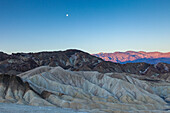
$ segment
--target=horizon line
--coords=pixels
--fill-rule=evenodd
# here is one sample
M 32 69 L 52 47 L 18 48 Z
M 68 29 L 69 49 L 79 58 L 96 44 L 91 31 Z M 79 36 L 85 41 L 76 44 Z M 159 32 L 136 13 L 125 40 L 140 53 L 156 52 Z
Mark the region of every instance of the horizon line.
M 130 50 L 132 49 L 128 50 L 114 50 L 111 52 L 112 51 L 106 52 L 108 51 L 104 52 L 103 51 L 99 52 L 90 52 L 82 49 L 74 48 L 66 48 L 68 49 L 64 49 L 52 50 L 40 50 L 26 51 L 20 51 L 8 52 L 1 50 L 0 51 L 1 52 L 8 54 L 12 54 L 15 53 L 13 54 L 20 53 L 32 53 L 47 52 L 54 52 L 59 51 L 74 50 L 78 50 L 89 53 L 90 54 L 97 54 L 106 53 L 110 53 L 123 52 L 121 53 L 130 52 L 141 52 L 152 53 L 156 52 L 163 53 L 170 53 L 170 51 L 158 51 L 160 50 L 153 51 L 139 50 Z

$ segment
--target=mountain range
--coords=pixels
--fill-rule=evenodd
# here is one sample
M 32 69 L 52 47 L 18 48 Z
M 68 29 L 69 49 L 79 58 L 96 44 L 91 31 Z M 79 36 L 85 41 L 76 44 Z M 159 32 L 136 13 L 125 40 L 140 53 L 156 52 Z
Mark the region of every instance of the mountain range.
M 126 63 L 132 63 L 143 62 L 151 64 L 156 64 L 160 62 L 166 63 L 170 64 L 170 52 L 166 53 L 156 52 L 147 52 L 141 51 L 137 52 L 133 51 L 129 51 L 125 52 L 121 52 L 107 53 L 103 53 L 93 54 L 93 55 L 101 58 L 106 61 L 111 61 L 117 63 L 125 64 Z
M 143 63 L 131 63 L 121 64 L 108 61 L 104 61 L 104 60 L 98 57 L 93 56 L 88 53 L 79 50 L 69 49 L 71 50 L 61 51 L 48 52 L 30 53 L 14 53 L 10 55 L 7 54 L 2 52 L 0 54 L 0 73 L 4 74 L 15 75 L 19 74 L 23 72 L 28 71 L 37 67 L 42 66 L 49 66 L 54 67 L 59 66 L 65 69 L 73 71 L 97 71 L 102 73 L 117 72 L 121 73 L 123 72 L 133 74 L 144 75 L 150 77 L 163 78 L 169 81 L 170 77 L 169 78 L 170 70 L 170 64 L 162 63 L 153 64 Z
M 19 53 L 7 54 L 0 51 L 0 103 L 10 103 L 27 105 L 36 106 L 51 106 L 57 108 L 70 108 L 71 110 L 64 111 L 65 113 L 74 112 L 73 110 L 78 110 L 75 112 L 105 113 L 126 113 L 130 112 L 137 113 L 146 113 L 150 112 L 155 113 L 168 113 L 170 109 L 170 64 L 164 63 L 150 64 L 142 62 L 143 63 L 129 63 L 123 64 L 106 61 L 100 58 L 85 52 L 79 50 L 72 49 L 64 51 L 45 52 L 31 53 Z M 24 112 L 30 112 L 30 109 L 28 109 Z

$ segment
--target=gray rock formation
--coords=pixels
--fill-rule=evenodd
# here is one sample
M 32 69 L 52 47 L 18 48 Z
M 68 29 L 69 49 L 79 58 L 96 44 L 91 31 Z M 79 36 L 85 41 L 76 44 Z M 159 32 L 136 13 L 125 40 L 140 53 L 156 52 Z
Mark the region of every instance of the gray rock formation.
M 40 98 L 34 99 L 34 94 L 30 93 L 25 97 L 26 101 L 32 105 L 39 105 L 41 102 L 44 105 L 48 105 L 60 107 L 64 108 L 83 109 L 89 110 L 90 112 L 98 110 L 100 111 L 111 112 L 116 110 L 123 111 L 136 111 L 134 110 L 145 111 L 162 110 L 169 109 L 169 106 L 167 106 L 167 101 L 169 98 L 169 82 L 163 82 L 155 83 L 154 81 L 150 82 L 150 81 L 141 80 L 141 77 L 136 75 L 131 75 L 124 73 L 107 73 L 103 74 L 98 72 L 93 71 L 73 71 L 65 70 L 60 67 L 52 67 L 44 66 L 26 72 L 18 75 L 20 77 L 25 81 L 23 82 L 28 82 L 31 88 L 40 95 L 41 99 Z M 165 90 L 160 93 L 163 88 Z M 163 98 L 160 97 L 165 97 Z
M 170 83 L 165 81 L 159 80 L 152 80 L 148 77 L 133 74 L 123 73 L 100 73 L 96 71 L 75 71 L 65 70 L 60 67 L 56 67 L 42 66 L 32 70 L 22 73 L 16 76 L 4 75 L 0 75 L 0 103 L 12 103 L 28 105 L 37 106 L 50 106 L 60 108 L 69 108 L 80 111 L 91 112 L 95 113 L 98 112 L 119 112 L 142 112 L 140 113 L 147 112 L 169 112 L 170 106 L 168 105 L 170 96 Z

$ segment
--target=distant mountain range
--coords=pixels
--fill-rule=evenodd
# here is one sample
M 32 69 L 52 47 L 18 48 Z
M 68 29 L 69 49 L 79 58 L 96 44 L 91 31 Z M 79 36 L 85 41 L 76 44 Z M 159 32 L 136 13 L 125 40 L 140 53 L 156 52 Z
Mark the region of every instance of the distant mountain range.
M 133 51 L 128 51 L 126 52 L 121 52 L 107 53 L 103 53 L 93 54 L 94 56 L 99 57 L 106 61 L 111 61 L 117 63 L 125 64 L 126 63 L 134 63 L 143 62 L 151 64 L 156 64 L 160 62 L 165 63 L 166 63 L 170 64 L 170 52 L 166 53 L 156 52 L 147 52 L 141 51 L 137 52 Z

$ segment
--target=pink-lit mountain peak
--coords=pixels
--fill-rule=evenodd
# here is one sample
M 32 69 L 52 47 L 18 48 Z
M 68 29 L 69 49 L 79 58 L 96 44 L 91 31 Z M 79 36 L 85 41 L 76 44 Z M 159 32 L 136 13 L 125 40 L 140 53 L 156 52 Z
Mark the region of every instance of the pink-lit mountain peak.
M 132 51 L 128 51 L 124 52 L 120 52 L 108 53 L 103 53 L 93 54 L 93 55 L 101 58 L 105 60 L 106 61 L 110 61 L 118 63 L 129 63 L 144 62 L 148 63 L 155 64 L 159 62 L 170 63 L 170 52 L 166 53 L 158 52 L 152 52 L 138 51 L 140 52 Z

